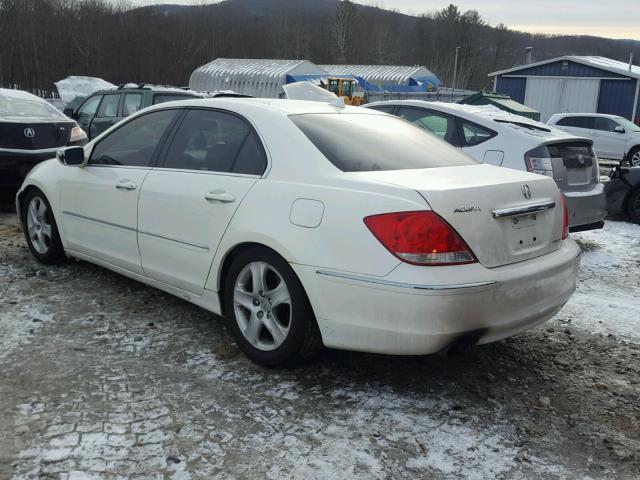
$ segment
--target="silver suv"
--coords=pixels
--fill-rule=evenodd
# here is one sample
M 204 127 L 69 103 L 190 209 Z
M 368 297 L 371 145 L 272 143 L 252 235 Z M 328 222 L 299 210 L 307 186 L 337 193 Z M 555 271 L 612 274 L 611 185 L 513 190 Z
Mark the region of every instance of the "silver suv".
M 572 134 L 589 138 L 593 140 L 593 147 L 598 157 L 620 161 L 626 161 L 632 166 L 640 166 L 640 126 L 620 116 L 605 114 L 584 113 L 580 114 L 570 113 L 554 114 L 549 120 L 548 124 Z

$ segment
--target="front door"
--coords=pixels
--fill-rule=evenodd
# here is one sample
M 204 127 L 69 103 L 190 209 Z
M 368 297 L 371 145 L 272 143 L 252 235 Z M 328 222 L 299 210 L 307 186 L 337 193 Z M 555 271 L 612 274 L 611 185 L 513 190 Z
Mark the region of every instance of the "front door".
M 231 113 L 208 109 L 192 109 L 187 111 L 161 164 L 150 172 L 142 189 L 139 202 L 138 239 L 144 272 L 149 277 L 198 295 L 202 294 L 216 250 L 229 223 L 242 200 L 265 170 L 267 163 L 265 152 L 255 131 L 245 120 Z
M 150 170 L 160 144 L 178 110 L 162 110 L 143 115 L 134 119 L 111 133 L 93 147 L 88 164 L 82 168 L 67 167 L 61 190 L 62 227 L 68 248 L 133 272 L 142 273 L 140 258 L 137 241 L 137 212 L 140 189 Z
M 607 158 L 621 160 L 624 156 L 627 139 L 625 133 L 618 132 L 614 129 L 621 126 L 612 119 L 604 117 L 593 117 L 597 138 L 593 141 L 598 144 L 596 146 L 596 151 L 601 151 L 603 156 Z
M 115 94 L 105 94 L 94 118 L 89 128 L 89 138 L 93 139 L 108 129 L 120 120 L 118 116 L 119 106 L 121 95 L 117 93 Z
M 79 125 L 85 132 L 89 137 L 90 127 L 92 122 L 97 112 L 98 107 L 103 97 L 102 95 L 95 95 L 86 100 L 81 106 L 78 110 L 75 117 Z

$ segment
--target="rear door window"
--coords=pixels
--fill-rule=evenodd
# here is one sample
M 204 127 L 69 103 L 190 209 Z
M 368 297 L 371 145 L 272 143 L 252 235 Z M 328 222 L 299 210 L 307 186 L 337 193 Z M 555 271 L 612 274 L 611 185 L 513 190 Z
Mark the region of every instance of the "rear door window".
M 576 128 L 593 129 L 593 117 L 581 116 L 568 116 L 560 119 L 556 125 Z
M 386 105 L 382 106 L 375 106 L 369 107 L 370 109 L 380 111 L 386 113 L 392 114 L 395 108 L 396 108 L 395 105 Z
M 143 96 L 142 93 L 127 93 L 124 95 L 123 110 L 123 116 L 128 116 L 141 109 L 142 101 Z
M 160 141 L 170 125 L 178 110 L 161 110 L 139 116 L 112 132 L 98 143 L 93 150 L 88 164 L 97 165 L 151 167 L 152 159 Z
M 153 100 L 153 104 L 158 104 L 166 102 L 182 100 L 188 100 L 192 99 L 201 98 L 194 96 L 190 95 L 174 94 L 155 94 Z
M 101 104 L 98 110 L 96 117 L 100 118 L 104 118 L 117 117 L 118 107 L 120 95 L 105 95 Z
M 415 169 L 468 165 L 479 163 L 457 150 L 439 140 L 423 129 L 393 116 L 369 114 L 302 114 L 289 117 L 324 156 L 336 167 L 345 172 Z
M 430 110 L 408 107 L 400 107 L 397 115 L 430 132 L 449 143 L 455 146 L 461 146 L 456 134 L 455 118 L 451 116 L 438 112 Z
M 164 167 L 169 168 L 258 175 L 262 174 L 266 168 L 267 162 L 264 149 L 256 133 L 247 122 L 235 115 L 215 110 L 196 110 L 189 110 L 173 139 L 164 161 Z

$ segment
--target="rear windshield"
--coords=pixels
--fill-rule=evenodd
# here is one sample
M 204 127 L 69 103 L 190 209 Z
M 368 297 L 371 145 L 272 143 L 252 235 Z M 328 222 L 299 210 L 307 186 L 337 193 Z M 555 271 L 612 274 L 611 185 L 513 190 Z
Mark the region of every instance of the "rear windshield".
M 289 117 L 334 166 L 345 172 L 417 169 L 477 164 L 477 162 L 434 136 L 404 120 L 393 116 L 365 114 L 302 114 Z
M 65 116 L 54 107 L 45 101 L 37 98 L 21 98 L 0 96 L 0 117 L 23 118 L 49 118 L 53 120 L 69 120 Z
M 183 100 L 195 99 L 196 98 L 202 98 L 196 96 L 185 94 L 156 94 L 154 97 L 153 104 L 157 104 L 174 101 Z

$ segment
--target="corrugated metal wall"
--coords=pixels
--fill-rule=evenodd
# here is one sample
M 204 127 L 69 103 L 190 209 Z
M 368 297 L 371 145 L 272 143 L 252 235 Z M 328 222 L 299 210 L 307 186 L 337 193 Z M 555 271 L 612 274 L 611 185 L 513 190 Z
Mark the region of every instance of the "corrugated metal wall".
M 499 76 L 497 79 L 496 91 L 497 93 L 509 95 L 514 100 L 524 105 L 526 85 L 526 78 L 515 78 Z
M 631 119 L 632 116 L 636 85 L 636 80 L 616 73 L 569 61 L 564 71 L 562 67 L 562 60 L 544 65 L 522 69 L 511 72 L 506 75 L 515 75 L 519 77 L 503 76 L 498 76 L 496 82 L 496 92 L 503 94 L 507 94 L 513 99 L 521 103 L 525 103 L 525 96 L 527 81 L 526 76 L 535 77 L 581 77 L 586 79 L 595 77 L 618 78 L 622 80 L 601 80 L 597 101 L 597 113 L 603 113 L 616 114 Z M 639 98 L 636 116 L 636 121 L 640 116 L 640 100 Z
M 614 80 L 602 80 L 601 85 L 598 104 L 598 113 L 614 114 L 622 116 L 630 119 L 633 112 L 633 102 L 635 95 L 636 81 L 630 80 L 626 81 Z

